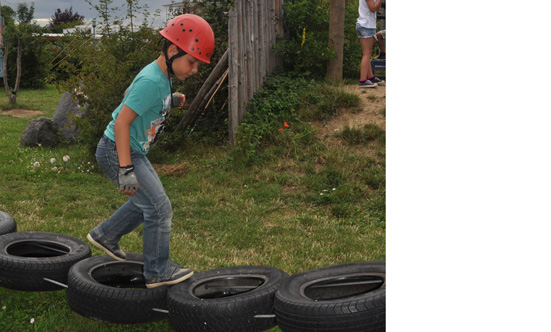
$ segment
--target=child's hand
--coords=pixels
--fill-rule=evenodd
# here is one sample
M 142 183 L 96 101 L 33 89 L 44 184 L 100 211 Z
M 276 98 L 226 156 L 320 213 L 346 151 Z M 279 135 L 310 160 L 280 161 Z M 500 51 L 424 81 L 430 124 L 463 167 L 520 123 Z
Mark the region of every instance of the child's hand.
M 119 175 L 118 179 L 119 181 L 119 190 L 122 194 L 132 196 L 135 194 L 138 188 L 138 183 L 137 178 L 134 172 L 134 166 L 130 166 L 126 167 L 119 167 Z
M 181 93 L 177 92 L 176 92 L 172 94 L 172 107 L 181 107 L 184 105 L 185 101 L 185 95 Z

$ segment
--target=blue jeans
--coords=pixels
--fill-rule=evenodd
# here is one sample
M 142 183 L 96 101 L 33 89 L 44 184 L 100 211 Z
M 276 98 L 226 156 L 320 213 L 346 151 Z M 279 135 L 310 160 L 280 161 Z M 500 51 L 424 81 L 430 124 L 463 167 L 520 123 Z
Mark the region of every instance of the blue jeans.
M 143 223 L 143 237 L 144 277 L 151 282 L 158 282 L 168 271 L 169 245 L 171 228 L 171 222 L 173 214 L 170 201 L 156 172 L 146 157 L 131 149 L 131 159 L 135 169 L 134 171 L 138 180 L 138 191 L 108 219 L 104 220 L 101 224 L 92 230 L 93 236 L 98 239 L 109 243 L 118 243 L 122 236 L 130 232 Z M 115 143 L 104 135 L 98 144 L 96 152 L 96 158 L 100 167 L 110 180 L 118 187 L 119 162 Z

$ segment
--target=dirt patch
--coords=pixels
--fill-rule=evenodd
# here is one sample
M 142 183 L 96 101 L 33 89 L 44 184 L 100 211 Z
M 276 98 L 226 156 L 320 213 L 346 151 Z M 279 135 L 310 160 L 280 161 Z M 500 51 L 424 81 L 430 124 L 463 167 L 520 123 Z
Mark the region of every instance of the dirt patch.
M 360 88 L 356 85 L 348 85 L 345 90 L 359 95 L 362 103 L 360 111 L 356 112 L 352 112 L 347 109 L 338 111 L 337 115 L 325 123 L 321 122 L 312 123 L 317 129 L 316 135 L 320 138 L 329 137 L 333 137 L 335 133 L 341 130 L 347 125 L 351 128 L 360 128 L 367 124 L 375 124 L 386 131 L 386 118 L 383 111 L 386 106 L 386 88 L 384 85 L 373 88 Z
M 36 116 L 43 115 L 45 112 L 37 110 L 17 109 L 11 109 L 13 110 L 3 111 L 2 110 L 1 114 L 6 115 L 8 115 L 19 118 L 31 118 Z
M 189 173 L 190 169 L 190 167 L 187 163 L 183 162 L 184 163 L 176 164 L 153 164 L 153 166 L 157 173 L 164 175 L 173 176 L 178 176 Z

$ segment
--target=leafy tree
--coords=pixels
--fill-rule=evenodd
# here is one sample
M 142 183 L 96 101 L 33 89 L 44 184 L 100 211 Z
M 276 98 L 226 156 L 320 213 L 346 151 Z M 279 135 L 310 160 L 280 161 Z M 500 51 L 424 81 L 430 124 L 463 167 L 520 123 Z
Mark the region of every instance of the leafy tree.
M 32 3 L 30 9 L 26 3 L 20 3 L 18 4 L 17 15 L 18 21 L 21 23 L 28 24 L 31 22 L 34 16 L 34 3 Z
M 84 16 L 77 14 L 79 12 L 73 13 L 72 5 L 70 8 L 63 11 L 58 8 L 52 17 L 49 26 L 49 30 L 53 33 L 62 33 L 64 29 L 70 28 L 79 25 L 83 24 Z
M 4 17 L 4 32 L 3 36 L 4 42 L 8 44 L 7 51 L 8 55 L 7 70 L 5 74 L 9 79 L 8 81 L 15 82 L 17 77 L 17 58 L 19 39 L 21 42 L 21 88 L 40 88 L 44 86 L 48 72 L 47 65 L 52 53 L 48 50 L 48 43 L 45 39 L 41 37 L 43 29 L 32 21 L 34 13 L 34 3 L 30 7 L 25 3 L 20 3 L 16 12 L 6 6 L 2 6 L 2 14 Z M 5 47 L 4 52 L 6 53 Z

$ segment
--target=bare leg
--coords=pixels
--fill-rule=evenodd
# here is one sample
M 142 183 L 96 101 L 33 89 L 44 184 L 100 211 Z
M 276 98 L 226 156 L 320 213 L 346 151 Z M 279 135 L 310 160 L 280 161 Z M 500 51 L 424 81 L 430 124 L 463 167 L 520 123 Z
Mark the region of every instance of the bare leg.
M 371 64 L 371 55 L 373 48 L 375 37 L 370 37 L 368 38 L 359 38 L 362 49 L 362 58 L 361 63 L 360 80 L 362 81 L 374 76 L 372 71 Z

